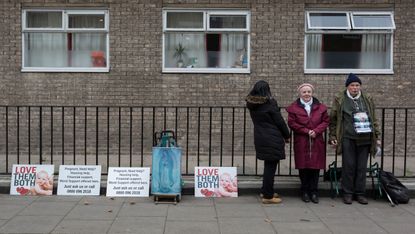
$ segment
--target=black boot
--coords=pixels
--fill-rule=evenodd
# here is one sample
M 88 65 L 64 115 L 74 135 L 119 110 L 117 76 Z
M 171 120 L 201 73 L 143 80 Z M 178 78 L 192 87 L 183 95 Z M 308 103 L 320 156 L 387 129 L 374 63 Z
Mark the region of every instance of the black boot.
M 301 199 L 305 202 L 307 203 L 310 202 L 310 198 L 308 194 L 309 193 L 303 192 L 305 193 L 302 193 Z
M 350 194 L 344 194 L 343 197 L 343 202 L 346 204 L 352 204 L 352 195 Z
M 368 203 L 368 201 L 366 197 L 362 195 L 358 195 L 357 194 L 356 199 L 358 202 L 359 203 L 365 205 L 369 204 Z
M 314 203 L 316 204 L 319 203 L 319 199 L 317 194 L 316 193 L 312 193 L 310 200 Z

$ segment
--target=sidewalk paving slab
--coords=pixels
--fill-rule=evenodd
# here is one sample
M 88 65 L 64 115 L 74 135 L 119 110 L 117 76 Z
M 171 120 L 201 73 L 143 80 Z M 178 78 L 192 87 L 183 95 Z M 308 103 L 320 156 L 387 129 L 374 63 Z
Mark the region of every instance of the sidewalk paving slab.
M 206 206 L 185 206 L 177 205 L 175 206 L 169 206 L 167 214 L 167 221 L 196 221 L 194 222 L 201 221 L 210 221 L 215 222 L 217 221 L 217 217 L 214 206 L 210 207 Z M 160 204 L 156 206 L 163 205 L 164 204 Z
M 158 217 L 140 217 L 134 216 L 136 217 L 117 217 L 108 232 L 109 233 L 123 233 L 146 234 L 163 234 L 165 229 L 165 222 L 166 216 Z
M 334 233 L 330 230 L 329 230 L 327 226 L 320 222 L 289 222 L 283 223 L 277 222 L 279 223 L 272 223 L 276 231 L 276 233 L 281 234 L 279 233 L 288 234 L 307 234 L 312 233 L 325 234 L 329 234 Z
M 17 215 L 3 225 L 0 229 L 0 233 L 48 233 L 52 232 L 56 225 L 62 220 L 63 216 L 42 216 L 38 215 L 32 216 L 25 216 Z
M 375 200 L 369 197 L 369 205 L 362 205 L 355 202 L 350 205 L 343 204 L 342 199 L 322 196 L 319 204 L 305 203 L 297 196 L 288 195 L 281 193 L 283 203 L 263 205 L 259 196 L 254 192 L 243 194 L 236 198 L 196 198 L 192 195 L 183 195 L 181 200 L 177 205 L 171 204 L 155 204 L 152 197 L 136 198 L 111 198 L 104 196 L 65 196 L 23 197 L 0 194 L 0 233 L 143 233 L 168 234 L 172 233 L 185 234 L 201 234 L 205 233 L 232 234 L 305 233 L 310 234 L 319 233 L 372 233 L 411 234 L 415 233 L 415 201 L 393 207 L 384 199 Z
M 250 218 L 248 217 L 257 218 L 261 218 L 265 219 L 266 215 L 263 208 L 260 203 L 257 200 L 256 202 L 246 203 L 227 203 L 229 204 L 221 203 L 217 203 L 216 206 L 217 214 L 219 218 L 227 218 L 231 217 L 244 218 Z
M 121 207 L 121 204 L 114 205 L 98 204 L 91 204 L 87 205 L 81 204 L 79 204 L 73 208 L 65 217 L 65 219 L 88 220 L 114 220 L 117 215 L 118 212 Z
M 272 234 L 276 232 L 271 222 L 264 219 L 265 218 L 253 217 L 227 217 L 219 219 L 219 225 L 221 233 L 232 234 L 249 233 L 256 234 L 254 233 Z
M 164 234 L 220 234 L 219 227 L 217 221 L 190 221 L 192 222 L 186 221 L 168 221 L 167 220 Z
M 406 234 L 415 233 L 415 223 L 413 222 L 407 223 L 397 222 L 399 223 L 393 222 L 387 222 L 380 224 L 385 230 L 392 234 L 399 234 L 404 233 Z
M 107 232 L 113 223 L 113 221 L 111 220 L 79 220 L 63 219 L 54 229 L 51 233 L 72 233 L 70 234 L 77 233 L 107 233 Z
M 45 201 L 40 201 L 34 202 L 25 207 L 24 210 L 19 213 L 19 215 L 28 216 L 34 216 L 38 215 L 43 216 L 64 216 L 76 206 L 77 202 L 73 202 L 69 201 L 69 202 L 60 201 L 58 202 L 54 201 L 50 201 L 44 200 Z
M 335 233 L 343 234 L 358 233 L 368 233 L 372 234 L 380 233 L 378 234 L 389 233 L 385 230 L 375 222 L 374 222 L 369 219 L 365 219 L 361 218 L 362 219 L 348 218 L 339 219 L 337 218 L 325 218 L 321 220 L 323 221 L 323 223 L 331 230 Z
M 128 203 L 124 203 L 121 208 L 117 216 L 120 217 L 166 217 L 169 206 L 161 205 L 156 205 L 152 202 L 147 203 L 143 203 L 137 202 L 138 203 L 130 202 Z

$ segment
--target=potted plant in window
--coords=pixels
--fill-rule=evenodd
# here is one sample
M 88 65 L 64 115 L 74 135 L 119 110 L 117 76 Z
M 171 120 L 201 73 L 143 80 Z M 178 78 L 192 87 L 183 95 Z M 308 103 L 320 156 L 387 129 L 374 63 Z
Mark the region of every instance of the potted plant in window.
M 184 63 L 183 59 L 186 55 L 186 48 L 180 43 L 175 47 L 175 51 L 173 55 L 174 58 L 177 59 L 177 67 L 184 67 Z

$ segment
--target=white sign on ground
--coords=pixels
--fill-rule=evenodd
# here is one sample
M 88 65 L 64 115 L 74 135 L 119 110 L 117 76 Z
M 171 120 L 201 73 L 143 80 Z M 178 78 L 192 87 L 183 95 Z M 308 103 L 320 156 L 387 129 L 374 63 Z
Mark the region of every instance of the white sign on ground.
M 106 196 L 117 197 L 149 197 L 150 168 L 132 167 L 109 167 L 108 172 L 107 187 Z
M 59 174 L 57 195 L 99 195 L 100 193 L 101 169 L 100 165 L 87 166 L 81 165 L 60 165 L 59 170 Z
M 238 197 L 237 178 L 237 171 L 236 167 L 195 167 L 195 197 Z
M 12 171 L 10 189 L 10 195 L 52 195 L 53 191 L 53 183 L 54 165 L 26 165 L 14 164 Z

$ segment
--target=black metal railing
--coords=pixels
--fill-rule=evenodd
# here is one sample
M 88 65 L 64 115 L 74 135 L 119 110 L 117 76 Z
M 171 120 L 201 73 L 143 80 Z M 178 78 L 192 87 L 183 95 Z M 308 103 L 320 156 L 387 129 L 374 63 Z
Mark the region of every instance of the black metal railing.
M 106 174 L 109 166 L 147 167 L 151 166 L 152 147 L 154 143 L 153 133 L 166 129 L 175 130 L 177 137 L 177 141 L 182 149 L 182 174 L 192 175 L 195 166 L 236 166 L 240 175 L 262 175 L 262 162 L 256 160 L 253 142 L 253 127 L 247 109 L 243 107 L 184 107 L 128 106 L 0 106 L 0 174 L 10 174 L 12 164 L 41 164 L 102 165 L 102 173 Z M 370 159 L 371 162 L 378 161 L 381 167 L 394 173 L 400 177 L 414 177 L 415 170 L 413 141 L 415 137 L 410 133 L 415 131 L 415 108 L 379 108 L 377 114 L 382 133 L 382 157 Z M 292 145 L 288 143 L 286 152 L 287 158 L 278 165 L 278 174 L 285 176 L 297 175 L 294 165 Z M 327 164 L 340 159 L 331 147 L 327 146 Z

